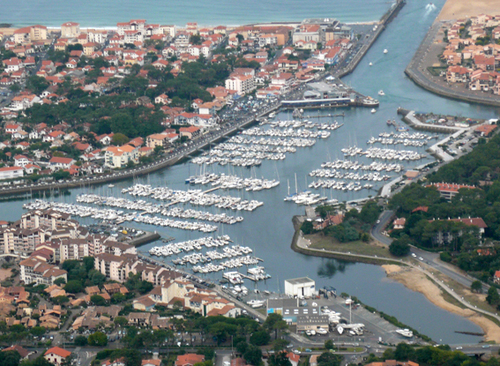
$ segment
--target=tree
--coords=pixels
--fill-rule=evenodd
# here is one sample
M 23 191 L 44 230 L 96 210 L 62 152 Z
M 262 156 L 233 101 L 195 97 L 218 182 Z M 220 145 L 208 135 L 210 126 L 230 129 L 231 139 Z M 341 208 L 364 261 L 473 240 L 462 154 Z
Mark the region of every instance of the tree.
M 481 281 L 476 280 L 472 282 L 471 287 L 471 291 L 474 292 L 481 293 L 482 291 L 482 285 Z
M 108 342 L 107 335 L 101 332 L 96 332 L 94 333 L 89 335 L 88 340 L 88 344 L 91 346 L 106 346 Z
M 390 244 L 389 249 L 389 250 L 392 255 L 400 257 L 408 255 L 410 251 L 410 247 L 407 240 L 401 239 L 402 238 L 395 240 Z
M 329 350 L 335 349 L 334 348 L 334 344 L 332 340 L 330 339 L 329 339 L 325 341 L 324 347 Z
M 48 88 L 49 84 L 49 83 L 45 78 L 35 75 L 33 75 L 28 78 L 26 82 L 26 87 L 35 94 L 38 95 Z
M 290 361 L 287 356 L 287 352 L 280 352 L 274 354 L 269 357 L 268 364 L 271 366 L 292 366 L 291 362 Z
M 70 301 L 68 297 L 64 296 L 57 296 L 52 299 L 52 301 L 54 304 L 61 305 L 68 303 Z
M 288 344 L 288 341 L 285 339 L 275 339 L 273 343 L 273 348 L 275 352 L 277 352 L 285 350 Z
M 496 305 L 500 303 L 500 297 L 495 287 L 491 286 L 488 290 L 486 300 L 490 305 Z
M 248 343 L 244 341 L 243 341 L 236 343 L 236 348 L 237 352 L 243 355 L 248 349 L 249 347 Z
M 264 330 L 253 333 L 250 338 L 250 343 L 257 346 L 263 346 L 268 344 L 270 340 L 270 335 L 265 331 Z
M 44 327 L 36 326 L 30 329 L 30 333 L 34 336 L 40 337 L 41 336 L 44 334 L 45 334 L 46 330 Z
M 247 350 L 246 351 L 243 355 L 243 357 L 247 363 L 251 364 L 252 365 L 259 365 L 261 364 L 262 356 L 262 352 L 259 347 L 253 346 L 254 345 L 249 345 Z
M 128 319 L 122 316 L 117 316 L 114 320 L 114 324 L 117 326 L 121 327 L 125 327 L 128 323 Z
M 396 348 L 396 349 L 394 353 L 396 360 L 401 361 L 406 361 L 413 357 L 415 353 L 413 347 L 405 343 L 399 343 Z
M 66 292 L 75 294 L 80 292 L 83 290 L 83 286 L 81 282 L 77 280 L 71 280 L 65 285 L 64 289 Z
M 79 335 L 75 337 L 74 342 L 75 346 L 86 346 L 88 343 L 88 338 L 82 335 Z
M 330 353 L 331 352 L 324 352 L 317 358 L 318 366 L 340 366 L 342 360 L 342 356 Z
M 106 300 L 101 296 L 96 294 L 91 296 L 91 301 L 94 305 L 98 306 L 102 306 L 106 305 Z
M 114 304 L 117 304 L 122 302 L 126 300 L 126 296 L 124 294 L 117 292 L 118 293 L 114 293 L 111 298 L 111 302 Z
M 54 284 L 59 286 L 65 284 L 66 282 L 66 280 L 64 278 L 60 277 L 61 278 L 57 278 L 54 282 Z
M 58 170 L 53 173 L 52 176 L 56 181 L 67 179 L 70 177 L 70 173 L 68 171 Z
M 21 358 L 20 354 L 16 351 L 8 351 L 4 352 L 0 352 L 0 364 L 3 366 L 18 366 Z
M 125 135 L 123 133 L 117 132 L 119 133 L 115 133 L 112 138 L 112 143 L 115 145 L 123 145 L 129 142 L 130 139 Z

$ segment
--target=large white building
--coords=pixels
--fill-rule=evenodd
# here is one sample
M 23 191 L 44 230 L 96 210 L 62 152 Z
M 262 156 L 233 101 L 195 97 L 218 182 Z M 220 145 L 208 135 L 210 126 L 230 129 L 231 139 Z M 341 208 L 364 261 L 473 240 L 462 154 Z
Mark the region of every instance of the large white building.
M 302 277 L 298 278 L 285 280 L 285 292 L 287 295 L 301 297 L 310 297 L 316 295 L 315 281 L 307 277 Z
M 246 94 L 252 91 L 256 88 L 254 76 L 250 75 L 235 75 L 225 80 L 225 85 L 226 89 L 235 91 L 241 95 Z
M 80 24 L 75 22 L 66 22 L 61 25 L 61 37 L 66 38 L 73 38 L 77 37 L 80 33 Z
M 12 179 L 20 177 L 22 177 L 24 173 L 23 172 L 23 168 L 21 167 L 2 167 L 4 168 L 0 168 L 0 180 L 8 179 Z

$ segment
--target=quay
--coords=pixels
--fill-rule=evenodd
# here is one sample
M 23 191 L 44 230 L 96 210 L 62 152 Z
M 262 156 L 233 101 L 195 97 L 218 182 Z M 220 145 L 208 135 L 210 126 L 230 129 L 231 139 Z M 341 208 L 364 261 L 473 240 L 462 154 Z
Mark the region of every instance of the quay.
M 277 110 L 281 107 L 281 102 L 277 102 L 249 117 L 240 121 L 235 121 L 226 123 L 220 126 L 219 130 L 212 131 L 189 143 L 188 146 L 181 147 L 158 160 L 145 166 L 112 173 L 104 176 L 73 179 L 62 182 L 26 184 L 21 184 L 11 187 L 5 187 L 0 188 L 0 196 L 14 195 L 45 191 L 55 191 L 73 188 L 80 188 L 93 185 L 105 184 L 113 182 L 120 181 L 146 175 L 178 163 L 189 157 L 193 154 L 230 135 L 235 134 L 241 129 L 256 122 L 261 118 Z
M 140 236 L 141 237 L 134 238 L 130 240 L 125 240 L 124 242 L 132 246 L 139 247 L 144 245 L 155 241 L 160 239 L 161 237 L 156 231 L 154 232 L 145 232 L 145 234 Z
M 358 52 L 347 66 L 337 71 L 334 75 L 338 78 L 345 76 L 353 72 L 361 60 L 378 38 L 379 36 L 386 27 L 394 18 L 405 4 L 406 4 L 406 0 L 397 0 L 395 4 L 383 15 L 376 30 L 374 34 L 371 38 L 368 43 L 364 44 Z
M 424 123 L 419 120 L 416 116 L 416 111 L 409 111 L 402 108 L 398 108 L 396 113 L 403 116 L 402 120 L 415 129 L 420 130 L 424 130 L 443 133 L 449 133 L 462 132 L 467 129 L 460 127 L 454 126 L 436 125 Z

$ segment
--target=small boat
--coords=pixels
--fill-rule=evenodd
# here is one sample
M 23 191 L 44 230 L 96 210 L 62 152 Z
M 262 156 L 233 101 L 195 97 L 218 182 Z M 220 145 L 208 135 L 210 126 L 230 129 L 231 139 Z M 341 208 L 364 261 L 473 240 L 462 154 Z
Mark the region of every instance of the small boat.
M 398 329 L 400 330 L 396 330 L 396 334 L 397 333 L 407 338 L 409 338 L 413 337 L 413 332 L 411 330 L 407 329 Z
M 369 66 L 372 66 L 374 64 L 371 62 L 370 61 Z
M 383 96 L 385 96 L 385 92 L 383 90 L 379 90 L 378 95 Z
M 116 187 L 112 184 L 109 184 L 108 187 L 111 188 Z
M 376 109 L 374 107 L 371 111 L 372 114 L 376 113 Z
M 386 49 L 384 49 L 383 53 L 386 54 L 388 53 L 388 50 Z

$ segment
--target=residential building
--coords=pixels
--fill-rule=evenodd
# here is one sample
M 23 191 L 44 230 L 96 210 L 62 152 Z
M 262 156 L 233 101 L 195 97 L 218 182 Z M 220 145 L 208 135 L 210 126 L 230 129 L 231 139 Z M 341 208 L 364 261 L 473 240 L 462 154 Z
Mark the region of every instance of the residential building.
M 256 89 L 255 77 L 250 75 L 235 75 L 225 80 L 225 88 L 228 90 L 232 90 L 237 92 L 238 94 L 243 95 L 248 93 Z
M 451 183 L 433 183 L 425 187 L 435 187 L 438 191 L 440 193 L 441 197 L 449 201 L 451 201 L 453 197 L 457 195 L 458 194 L 460 189 L 476 189 L 476 187 L 474 186 L 466 185 Z
M 79 36 L 80 34 L 80 24 L 75 22 L 66 22 L 61 25 L 61 37 L 64 38 L 74 38 Z
M 71 352 L 62 348 L 58 347 L 53 347 L 49 349 L 44 353 L 44 358 L 49 362 L 57 366 L 61 366 L 66 360 L 67 358 L 71 356 Z
M 27 285 L 34 283 L 36 284 L 53 285 L 56 279 L 61 278 L 67 281 L 67 272 L 63 270 L 56 266 L 51 265 L 41 260 L 33 258 L 29 258 L 20 262 L 21 273 L 20 278 L 23 283 Z
M 0 168 L 0 180 L 11 179 L 13 179 L 21 177 L 24 175 L 24 169 L 21 167 L 2 167 L 4 168 Z
M 194 366 L 194 364 L 204 362 L 205 360 L 205 356 L 191 353 L 186 354 L 177 356 L 177 359 L 175 363 L 175 366 Z
M 105 166 L 113 168 L 121 168 L 126 166 L 130 162 L 137 164 L 139 160 L 139 149 L 130 145 L 124 145 L 119 147 L 113 146 L 107 147 L 105 151 Z

